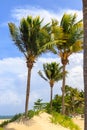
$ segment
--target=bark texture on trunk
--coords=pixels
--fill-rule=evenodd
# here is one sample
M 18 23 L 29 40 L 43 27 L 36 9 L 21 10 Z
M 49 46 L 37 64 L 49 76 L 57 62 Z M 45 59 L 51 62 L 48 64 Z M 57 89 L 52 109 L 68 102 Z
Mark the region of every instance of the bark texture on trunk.
M 52 103 L 53 91 L 53 87 L 50 87 L 51 89 L 50 101 L 50 109 L 52 112 Z
M 27 83 L 26 96 L 25 109 L 25 117 L 27 117 L 28 111 L 28 105 L 29 101 L 30 89 L 30 84 L 31 74 L 31 70 L 32 69 L 28 68 L 28 72 Z
M 84 115 L 85 113 L 84 118 L 85 116 L 84 130 L 87 130 L 87 0 L 82 0 L 83 4 L 83 18 L 84 32 L 84 86 L 85 100 L 85 108 Z
M 65 69 L 66 65 L 64 63 L 63 66 L 63 75 L 62 88 L 62 113 L 64 116 L 65 112 Z

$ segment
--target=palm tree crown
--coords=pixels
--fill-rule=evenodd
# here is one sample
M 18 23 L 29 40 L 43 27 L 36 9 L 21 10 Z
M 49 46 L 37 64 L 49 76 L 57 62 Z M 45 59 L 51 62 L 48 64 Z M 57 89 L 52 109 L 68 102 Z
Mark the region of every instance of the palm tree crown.
M 62 32 L 61 39 L 62 42 L 61 42 L 58 44 L 57 45 L 58 52 L 57 52 L 61 58 L 62 65 L 63 64 L 67 64 L 69 62 L 68 57 L 73 53 L 75 53 L 81 51 L 83 47 L 83 37 L 82 39 L 83 35 L 83 29 L 82 20 L 81 20 L 77 22 L 76 21 L 76 14 L 72 15 L 68 14 L 64 14 L 60 23 L 60 27 L 62 28 Z
M 40 76 L 45 79 L 45 80 L 50 82 L 52 80 L 54 82 L 56 82 L 62 78 L 62 72 L 61 74 L 62 68 L 62 66 L 58 66 L 60 65 L 55 62 L 51 62 L 53 63 L 49 63 L 43 64 L 43 69 L 45 70 L 43 70 L 46 77 L 45 78 L 40 70 L 39 72 Z
M 50 41 L 50 36 L 49 31 L 50 27 L 49 24 L 47 24 L 43 26 L 42 25 L 43 20 L 42 19 L 41 21 L 39 16 L 35 18 L 32 18 L 32 16 L 28 16 L 26 19 L 24 18 L 23 17 L 20 23 L 20 25 L 18 28 L 14 23 L 10 23 L 8 24 L 9 26 L 10 31 L 12 38 L 12 39 L 17 47 L 18 47 L 20 51 L 24 54 L 28 61 L 31 61 L 33 63 L 35 62 L 35 58 L 36 58 L 43 52 L 39 52 L 40 47 L 41 47 L 46 43 Z

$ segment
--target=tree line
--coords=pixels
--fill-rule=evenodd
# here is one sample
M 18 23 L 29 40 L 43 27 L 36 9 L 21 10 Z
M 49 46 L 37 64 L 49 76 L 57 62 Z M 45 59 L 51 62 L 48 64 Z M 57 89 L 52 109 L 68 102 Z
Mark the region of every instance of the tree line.
M 71 117 L 73 116 L 82 115 L 83 117 L 84 111 L 84 91 L 82 90 L 80 90 L 76 88 L 74 88 L 70 86 L 66 85 L 65 88 L 65 113 L 66 115 Z M 54 112 L 61 113 L 62 107 L 62 95 L 60 95 L 56 94 L 52 100 L 52 109 Z M 42 99 L 38 99 L 38 100 L 34 102 L 34 111 L 38 111 L 46 109 L 45 110 L 50 113 L 50 103 L 48 102 L 43 102 L 43 101 Z

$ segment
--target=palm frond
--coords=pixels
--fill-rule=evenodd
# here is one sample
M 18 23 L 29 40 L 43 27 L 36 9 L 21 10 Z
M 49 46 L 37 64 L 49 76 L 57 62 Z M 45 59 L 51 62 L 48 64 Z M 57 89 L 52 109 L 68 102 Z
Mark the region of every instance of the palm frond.
M 20 33 L 18 29 L 15 25 L 16 24 L 10 23 L 8 23 L 9 28 L 11 36 L 12 36 L 12 40 L 13 40 L 15 44 L 19 49 L 25 56 L 26 57 L 27 57 L 26 53 L 24 52 L 26 52 L 25 48 L 24 48 L 22 43 L 23 43 L 20 37 Z
M 48 81 L 43 75 L 41 71 L 38 72 L 38 73 L 41 77 L 42 78 L 46 81 Z

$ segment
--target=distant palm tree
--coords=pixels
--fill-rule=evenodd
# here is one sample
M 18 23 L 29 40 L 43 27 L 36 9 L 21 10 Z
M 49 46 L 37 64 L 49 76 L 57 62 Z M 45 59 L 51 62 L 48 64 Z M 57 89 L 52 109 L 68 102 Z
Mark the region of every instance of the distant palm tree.
M 44 47 L 44 49 L 47 48 L 48 48 L 48 49 L 52 47 L 53 49 L 53 53 L 57 54 L 61 59 L 61 62 L 63 66 L 63 74 L 62 91 L 62 114 L 65 114 L 65 103 L 64 99 L 65 91 L 65 76 L 66 66 L 69 62 L 69 56 L 73 54 L 73 53 L 80 52 L 83 48 L 83 27 L 82 20 L 81 20 L 77 22 L 76 21 L 76 14 L 73 15 L 69 14 L 64 14 L 61 20 L 59 25 L 58 26 L 58 21 L 53 19 L 52 20 L 52 28 L 51 26 L 52 33 L 51 35 L 52 39 L 54 42 L 46 44 Z
M 60 65 L 55 62 L 51 62 L 53 63 L 49 63 L 43 64 L 43 70 L 44 68 L 43 72 L 44 70 L 44 74 L 40 71 L 38 72 L 41 77 L 45 80 L 49 82 L 51 90 L 50 95 L 50 109 L 52 112 L 52 101 L 53 91 L 53 87 L 55 83 L 56 82 L 57 82 L 62 79 L 63 74 L 62 73 L 62 68 L 63 67 L 59 66 Z
M 18 27 L 13 23 L 8 23 L 9 28 L 11 36 L 12 36 L 12 41 L 13 39 L 14 43 L 24 55 L 25 56 L 28 69 L 27 87 L 26 93 L 26 97 L 25 112 L 25 116 L 27 116 L 28 110 L 28 106 L 30 91 L 30 84 L 31 72 L 33 65 L 36 61 L 36 59 L 41 55 L 39 54 L 43 54 L 41 53 L 45 51 L 43 51 L 39 52 L 39 49 L 45 44 L 50 41 L 50 26 L 49 24 L 43 25 L 42 24 L 43 20 L 42 19 L 41 21 L 39 16 L 34 18 L 31 17 L 33 16 L 29 16 L 26 18 L 22 18 L 22 20 L 20 22 L 20 26 Z
M 73 115 L 76 114 L 76 110 L 79 108 L 81 111 L 84 107 L 84 92 L 83 91 L 79 91 L 77 88 L 73 88 L 67 85 L 66 84 L 65 91 L 65 99 L 66 111 L 65 111 L 68 115 L 71 114 Z
M 83 6 L 83 18 L 84 32 L 84 86 L 85 100 L 85 110 L 84 115 L 85 113 L 85 119 L 84 130 L 87 130 L 87 1 L 86 0 L 82 0 Z

